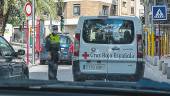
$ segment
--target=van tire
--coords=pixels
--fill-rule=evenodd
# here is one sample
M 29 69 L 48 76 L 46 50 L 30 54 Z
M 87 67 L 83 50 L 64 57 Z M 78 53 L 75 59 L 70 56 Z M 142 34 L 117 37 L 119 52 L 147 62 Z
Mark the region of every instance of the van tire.
M 73 61 L 72 67 L 73 79 L 75 81 L 80 82 L 84 82 L 85 80 L 86 79 L 81 77 L 83 76 L 79 74 L 80 72 L 79 65 L 79 61 Z
M 145 67 L 145 63 L 144 62 L 140 62 L 137 64 L 137 68 L 136 73 L 134 76 L 134 80 L 137 81 L 143 78 L 144 74 Z
M 77 82 L 85 82 L 85 79 L 81 78 L 73 77 L 73 80 Z
M 46 64 L 46 60 L 40 60 L 40 65 L 45 65 Z

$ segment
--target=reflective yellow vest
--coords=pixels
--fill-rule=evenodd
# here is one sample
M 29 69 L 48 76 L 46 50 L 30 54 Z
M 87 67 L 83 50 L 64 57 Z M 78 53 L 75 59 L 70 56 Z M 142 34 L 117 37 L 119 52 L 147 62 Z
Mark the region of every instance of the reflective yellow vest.
M 59 43 L 60 42 L 60 38 L 59 35 L 55 35 L 54 37 L 51 33 L 50 38 L 51 42 Z

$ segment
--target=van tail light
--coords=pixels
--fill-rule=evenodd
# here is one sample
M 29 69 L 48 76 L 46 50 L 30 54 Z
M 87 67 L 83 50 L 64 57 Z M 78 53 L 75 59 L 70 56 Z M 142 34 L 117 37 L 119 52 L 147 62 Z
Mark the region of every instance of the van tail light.
M 80 44 L 80 35 L 81 34 L 77 33 L 76 32 L 75 37 L 74 50 L 74 56 L 79 56 L 79 52 Z
M 138 33 L 137 38 L 137 58 L 143 58 L 143 48 L 142 39 L 142 35 L 139 35 Z

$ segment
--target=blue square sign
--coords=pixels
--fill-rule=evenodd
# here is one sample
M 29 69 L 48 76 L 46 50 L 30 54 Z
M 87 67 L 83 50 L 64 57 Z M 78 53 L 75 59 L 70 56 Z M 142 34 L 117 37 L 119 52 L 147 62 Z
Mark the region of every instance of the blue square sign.
M 152 19 L 155 20 L 167 20 L 167 7 L 165 6 L 152 6 Z

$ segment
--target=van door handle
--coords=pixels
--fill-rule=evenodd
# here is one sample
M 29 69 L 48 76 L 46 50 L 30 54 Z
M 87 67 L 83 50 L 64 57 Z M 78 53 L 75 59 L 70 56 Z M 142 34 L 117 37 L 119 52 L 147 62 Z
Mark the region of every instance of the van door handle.
M 99 60 L 97 60 L 97 63 L 101 63 L 101 61 Z
M 88 63 L 89 63 L 92 61 L 90 60 L 85 61 Z
M 112 50 L 119 50 L 121 49 L 117 47 L 113 47 L 115 48 L 112 48 Z

